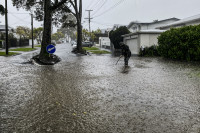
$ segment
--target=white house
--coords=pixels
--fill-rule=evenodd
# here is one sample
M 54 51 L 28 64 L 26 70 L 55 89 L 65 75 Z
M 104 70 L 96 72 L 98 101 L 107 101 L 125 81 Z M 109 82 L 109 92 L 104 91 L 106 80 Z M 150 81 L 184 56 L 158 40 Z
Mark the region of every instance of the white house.
M 130 49 L 132 54 L 134 55 L 138 55 L 140 50 L 141 46 L 145 47 L 149 47 L 153 45 L 157 45 L 157 38 L 163 31 L 164 33 L 164 30 L 160 30 L 154 29 L 152 30 L 140 30 L 140 31 L 128 34 L 122 36 L 124 39 L 124 43 L 128 45 Z
M 169 30 L 171 28 L 175 28 L 191 25 L 196 25 L 200 24 L 200 14 L 197 15 L 185 18 L 175 22 L 167 24 L 163 26 L 158 26 L 157 29 L 165 30 Z
M 6 31 L 6 26 L 4 25 L 0 25 L 0 32 L 5 33 Z M 8 30 L 9 32 L 13 29 L 12 28 L 8 26 Z
M 109 37 L 99 37 L 99 44 L 101 48 L 111 49 L 110 48 L 110 41 Z
M 152 22 L 142 22 L 134 21 L 129 24 L 127 28 L 133 33 L 122 35 L 124 43 L 128 45 L 132 53 L 133 54 L 138 55 L 141 47 L 149 47 L 153 45 L 157 45 L 157 38 L 161 33 L 165 31 L 165 30 L 156 29 L 157 27 L 166 25 L 167 24 L 180 20 L 176 18 L 169 18 L 171 19 L 159 20 L 161 21 L 156 20 Z

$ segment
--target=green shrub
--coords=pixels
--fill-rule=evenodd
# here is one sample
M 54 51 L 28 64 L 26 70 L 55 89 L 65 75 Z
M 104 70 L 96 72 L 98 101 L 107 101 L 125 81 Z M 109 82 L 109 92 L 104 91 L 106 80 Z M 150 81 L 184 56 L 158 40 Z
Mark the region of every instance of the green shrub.
M 196 61 L 200 60 L 200 25 L 195 25 L 197 26 L 187 26 L 179 28 L 173 28 L 167 31 L 162 33 L 158 38 L 158 45 L 159 43 L 158 49 L 158 53 L 162 56 L 166 58 L 176 59 L 179 60 L 183 60 L 192 61 L 192 60 Z

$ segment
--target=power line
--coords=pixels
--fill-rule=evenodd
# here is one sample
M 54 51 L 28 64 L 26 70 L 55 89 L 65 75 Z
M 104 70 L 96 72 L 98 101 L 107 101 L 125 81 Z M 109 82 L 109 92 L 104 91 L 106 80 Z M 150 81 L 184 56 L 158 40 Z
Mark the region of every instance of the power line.
M 86 9 L 93 9 L 90 7 L 96 6 L 93 4 L 97 4 L 100 0 L 92 0 L 92 1 L 88 6 Z M 97 2 L 96 3 L 96 1 L 97 1 Z
M 113 26 L 115 24 L 107 23 L 102 23 L 94 21 L 90 21 L 93 23 L 105 26 Z
M 92 0 L 92 2 L 88 5 L 86 9 L 94 9 L 94 7 L 96 7 L 99 3 L 100 2 L 102 1 L 100 0 L 98 0 L 96 3 L 96 0 Z M 85 13 L 86 13 L 85 11 L 83 16 L 85 17 Z
M 102 4 L 96 11 L 97 12 L 95 12 L 91 15 L 95 15 L 98 11 L 100 11 L 101 8 L 105 5 L 108 0 L 105 0 Z
M 95 2 L 95 5 L 90 8 L 93 9 L 93 10 L 98 7 L 100 6 L 98 5 L 101 5 L 104 1 L 103 0 L 99 0 L 96 4 Z
M 11 15 L 22 22 L 31 23 L 27 21 L 25 21 L 23 20 L 29 18 L 27 17 L 26 17 L 22 19 L 18 17 L 13 14 L 11 14 Z
M 119 1 L 114 5 L 102 13 L 98 15 L 93 17 L 94 18 L 98 17 L 102 15 L 103 15 L 109 11 L 113 9 L 119 5 L 126 0 L 121 0 Z

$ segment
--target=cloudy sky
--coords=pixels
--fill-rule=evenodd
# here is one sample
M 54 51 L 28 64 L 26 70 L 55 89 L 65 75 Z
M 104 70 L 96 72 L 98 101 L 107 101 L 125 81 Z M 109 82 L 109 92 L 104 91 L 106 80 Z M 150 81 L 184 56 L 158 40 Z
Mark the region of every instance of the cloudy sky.
M 200 4 L 200 0 L 83 0 L 83 27 L 88 29 L 88 20 L 84 19 L 88 17 L 88 13 L 84 10 L 91 10 L 91 19 L 91 29 L 94 30 L 98 28 L 103 29 L 107 28 L 111 28 L 115 24 L 119 24 L 128 25 L 131 21 L 135 21 L 150 22 L 154 20 L 161 20 L 170 18 L 175 17 L 180 19 L 188 17 L 195 15 L 200 14 L 200 10 L 199 6 Z M 22 26 L 26 26 L 31 27 L 31 18 L 29 12 L 22 10 L 16 10 L 16 8 L 12 6 L 12 1 L 8 0 L 9 23 L 9 26 L 14 27 L 21 25 Z M 34 21 L 34 27 L 40 27 L 43 22 Z M 4 16 L 0 16 L 0 24 L 4 24 Z M 0 0 L 0 4 L 4 5 L 4 0 Z

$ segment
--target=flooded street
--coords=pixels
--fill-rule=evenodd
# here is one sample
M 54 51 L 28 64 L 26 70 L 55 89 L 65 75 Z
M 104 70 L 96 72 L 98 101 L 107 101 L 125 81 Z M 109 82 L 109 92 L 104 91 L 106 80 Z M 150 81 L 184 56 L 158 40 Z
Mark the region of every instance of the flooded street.
M 96 55 L 78 56 L 71 53 L 71 48 L 70 44 L 62 44 L 56 46 L 57 50 L 55 54 L 63 60 L 54 66 L 44 66 L 29 64 L 28 60 L 38 52 L 30 52 L 11 57 L 0 57 L 0 133 L 44 133 L 48 132 L 57 133 L 200 133 L 200 64 L 196 63 L 189 63 L 165 60 L 161 58 L 151 58 L 131 57 L 129 63 L 130 67 L 126 73 L 123 72 L 123 58 L 116 64 L 118 57 L 114 57 L 110 55 Z

